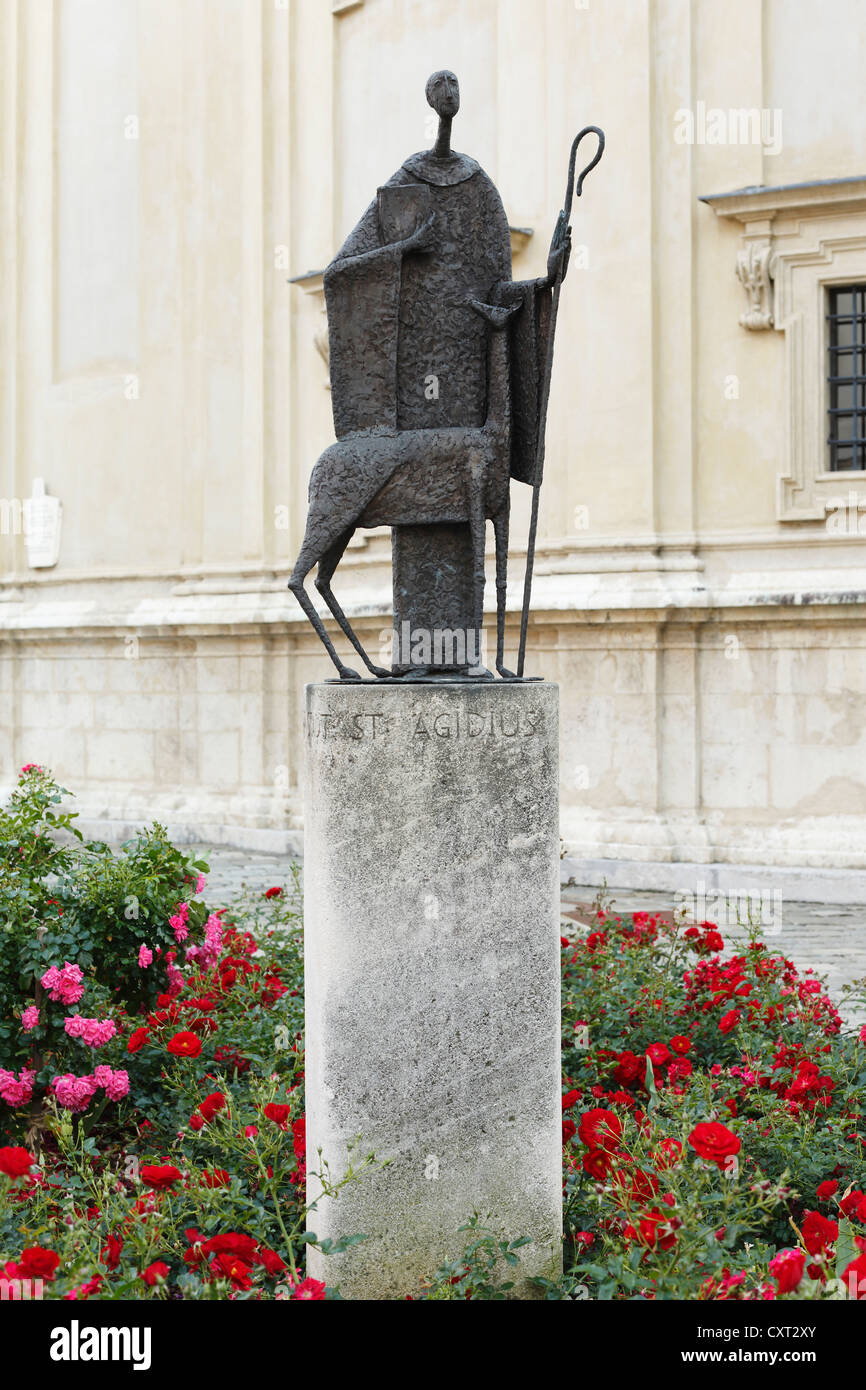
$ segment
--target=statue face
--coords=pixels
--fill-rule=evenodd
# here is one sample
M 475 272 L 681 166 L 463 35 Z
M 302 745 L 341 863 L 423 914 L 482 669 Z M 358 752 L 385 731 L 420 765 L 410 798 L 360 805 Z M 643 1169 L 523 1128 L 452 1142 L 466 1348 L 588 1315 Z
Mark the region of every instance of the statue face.
M 428 80 L 426 87 L 427 102 L 440 117 L 450 118 L 458 113 L 460 102 L 458 81 L 454 73 L 447 70 L 442 70 L 433 74 Z

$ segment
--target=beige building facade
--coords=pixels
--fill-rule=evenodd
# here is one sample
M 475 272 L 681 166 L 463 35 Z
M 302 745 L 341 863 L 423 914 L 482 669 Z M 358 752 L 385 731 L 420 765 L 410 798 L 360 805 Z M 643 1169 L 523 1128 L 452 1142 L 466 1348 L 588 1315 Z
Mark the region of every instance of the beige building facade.
M 0 780 L 7 787 L 24 761 L 46 762 L 76 795 L 82 818 L 114 833 L 154 816 L 185 837 L 245 845 L 298 846 L 302 837 L 300 734 L 303 684 L 333 672 L 285 584 L 303 533 L 308 473 L 332 437 L 322 270 L 385 178 L 436 135 L 423 84 L 437 66 L 456 70 L 463 98 L 452 139 L 497 182 L 510 221 L 515 279 L 543 273 L 574 132 L 589 121 L 605 128 L 607 153 L 573 209 L 573 259 L 560 308 L 527 669 L 561 684 L 561 838 L 580 880 L 675 886 L 749 876 L 803 897 L 856 898 L 866 890 L 866 444 L 866 134 L 866 16 L 858 0 L 816 6 L 801 0 L 353 0 L 0 0 Z M 381 530 L 355 536 L 334 587 L 373 652 L 390 624 L 390 538 Z M 516 648 L 530 491 L 513 483 L 509 648 Z

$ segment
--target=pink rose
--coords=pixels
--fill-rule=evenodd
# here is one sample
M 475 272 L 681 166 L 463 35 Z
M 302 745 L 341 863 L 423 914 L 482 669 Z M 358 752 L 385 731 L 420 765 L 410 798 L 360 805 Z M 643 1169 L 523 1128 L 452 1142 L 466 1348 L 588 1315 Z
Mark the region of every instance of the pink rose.
M 78 1077 L 69 1073 L 54 1078 L 49 1087 L 53 1091 L 59 1105 L 74 1112 L 79 1112 L 85 1110 L 97 1088 L 97 1084 L 94 1077 L 89 1075 Z
M 83 980 L 83 975 L 79 967 L 66 961 L 61 971 L 52 966 L 42 977 L 41 982 L 44 988 L 49 991 L 49 997 L 54 1001 L 58 1001 L 68 1005 L 77 1003 L 84 993 Z

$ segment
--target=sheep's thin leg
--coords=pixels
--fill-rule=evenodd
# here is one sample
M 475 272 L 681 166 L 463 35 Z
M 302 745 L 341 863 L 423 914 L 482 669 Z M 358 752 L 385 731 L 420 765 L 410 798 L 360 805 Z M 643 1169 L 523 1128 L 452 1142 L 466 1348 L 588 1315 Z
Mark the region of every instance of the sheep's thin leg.
M 320 558 L 315 584 L 340 627 L 372 674 L 378 677 L 388 677 L 392 674 L 390 670 L 376 665 L 371 661 L 340 605 L 333 593 L 330 582 L 355 528 L 350 526 Z
M 342 662 L 304 586 L 305 577 L 320 558 L 309 534 L 305 540 L 288 584 L 325 648 L 336 668 L 341 680 L 359 681 L 361 676 Z

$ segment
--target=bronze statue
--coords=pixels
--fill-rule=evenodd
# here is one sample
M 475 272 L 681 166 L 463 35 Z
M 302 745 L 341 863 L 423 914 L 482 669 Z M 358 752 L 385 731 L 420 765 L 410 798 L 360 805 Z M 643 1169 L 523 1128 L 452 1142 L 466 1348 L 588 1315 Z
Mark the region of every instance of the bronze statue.
M 509 227 L 496 187 L 474 160 L 451 149 L 451 126 L 460 104 L 455 74 L 440 70 L 426 84 L 427 101 L 440 117 L 435 147 L 411 156 L 382 188 L 324 273 L 336 442 L 323 452 L 311 474 L 306 534 L 289 583 L 343 679 L 361 679 L 340 658 L 303 584 L 307 573 L 317 564 L 316 589 L 374 678 L 492 675 L 480 666 L 486 519 L 493 521 L 496 559 L 497 623 L 496 669 L 505 679 L 504 644 L 510 477 L 534 486 L 533 514 L 517 676 L 522 676 L 556 307 L 570 252 L 569 220 L 577 145 L 588 130 L 598 135 L 598 151 L 576 186 L 601 158 L 605 137 L 596 127 L 586 127 L 572 145 L 566 206 L 556 222 L 545 278 L 512 282 Z M 451 637 L 447 653 L 442 645 L 429 660 L 397 659 L 390 670 L 373 664 L 332 592 L 330 581 L 356 527 L 392 527 L 395 627 Z M 453 638 L 462 633 L 465 639 L 455 652 Z

